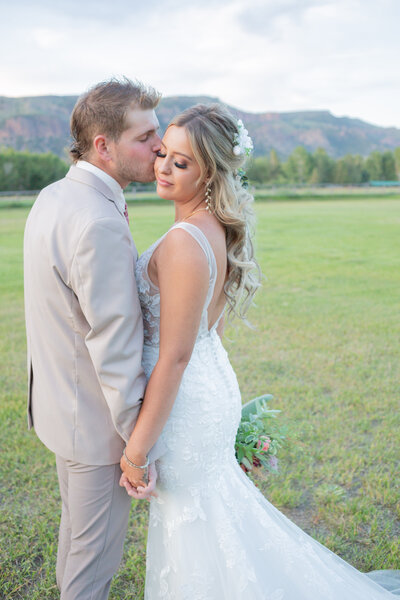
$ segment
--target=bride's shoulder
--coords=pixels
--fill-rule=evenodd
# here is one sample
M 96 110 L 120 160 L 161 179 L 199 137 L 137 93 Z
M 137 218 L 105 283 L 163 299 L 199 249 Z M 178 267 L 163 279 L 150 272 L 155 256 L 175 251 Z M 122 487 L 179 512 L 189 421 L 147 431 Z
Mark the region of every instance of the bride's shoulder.
M 201 249 L 198 242 L 199 234 L 189 224 L 184 224 L 177 224 L 170 229 L 165 235 L 158 249 L 158 255 L 178 260 L 183 263 L 195 260 L 203 263 L 204 253 Z
M 192 223 L 202 234 L 210 246 L 216 258 L 220 256 L 221 260 L 226 254 L 226 231 L 222 223 L 214 216 L 204 215 L 197 216 L 193 218 Z
M 155 258 L 155 267 L 157 272 L 160 290 L 164 282 L 164 291 L 170 287 L 169 283 L 173 281 L 180 290 L 183 284 L 194 289 L 207 288 L 209 279 L 209 267 L 206 255 L 194 237 L 188 234 L 188 229 L 174 227 L 167 233 L 162 242 L 157 249 L 157 254 Z

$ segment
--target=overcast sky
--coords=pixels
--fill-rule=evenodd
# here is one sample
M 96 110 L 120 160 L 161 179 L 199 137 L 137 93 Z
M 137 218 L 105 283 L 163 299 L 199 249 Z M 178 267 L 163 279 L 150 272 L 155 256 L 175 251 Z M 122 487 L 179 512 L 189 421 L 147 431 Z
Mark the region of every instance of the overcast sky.
M 320 109 L 329 110 L 338 116 L 357 117 L 375 124 L 400 127 L 400 0 L 197 0 L 64 0 L 0 0 L 0 95 L 11 96 L 58 94 L 79 94 L 92 84 L 114 75 L 125 75 L 151 84 L 165 95 L 204 95 L 217 96 L 226 103 L 248 111 L 258 112 Z

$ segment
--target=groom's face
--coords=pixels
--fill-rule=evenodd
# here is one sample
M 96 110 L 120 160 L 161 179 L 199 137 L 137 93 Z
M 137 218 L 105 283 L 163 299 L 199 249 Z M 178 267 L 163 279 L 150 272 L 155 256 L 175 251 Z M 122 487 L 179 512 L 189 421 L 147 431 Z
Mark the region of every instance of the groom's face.
M 155 177 L 154 172 L 154 163 L 156 158 L 156 154 L 160 149 L 160 138 L 157 132 L 159 128 L 159 123 L 154 111 L 150 109 L 143 110 L 139 108 L 129 109 L 126 118 L 127 127 L 123 132 L 117 142 L 112 142 L 109 146 L 112 156 L 112 168 L 114 172 L 113 176 L 119 182 L 122 187 L 126 187 L 131 181 L 142 182 L 147 182 L 154 181 Z

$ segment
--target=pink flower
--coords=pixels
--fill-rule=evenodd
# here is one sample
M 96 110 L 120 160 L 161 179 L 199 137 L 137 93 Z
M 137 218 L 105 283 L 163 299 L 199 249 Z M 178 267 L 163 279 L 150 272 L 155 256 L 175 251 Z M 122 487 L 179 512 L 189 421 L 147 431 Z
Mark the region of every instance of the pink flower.
M 262 452 L 267 452 L 270 446 L 271 441 L 269 437 L 264 436 L 260 438 L 257 443 L 257 448 L 260 449 L 260 447 Z

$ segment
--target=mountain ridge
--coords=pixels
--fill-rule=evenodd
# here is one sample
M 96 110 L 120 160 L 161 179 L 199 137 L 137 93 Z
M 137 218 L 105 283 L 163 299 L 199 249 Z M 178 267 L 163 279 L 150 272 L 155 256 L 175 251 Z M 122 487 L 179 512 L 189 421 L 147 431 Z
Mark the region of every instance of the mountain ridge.
M 360 154 L 365 157 L 375 150 L 383 151 L 391 150 L 400 145 L 400 129 L 393 127 L 383 127 L 368 123 L 358 118 L 346 117 L 337 117 L 327 110 L 319 110 L 283 112 L 249 112 L 230 106 L 211 96 L 170 96 L 162 99 L 157 110 L 161 130 L 164 131 L 168 123 L 175 115 L 193 104 L 215 102 L 225 104 L 236 117 L 242 119 L 254 142 L 256 156 L 267 154 L 274 148 L 282 159 L 286 159 L 296 146 L 304 146 L 310 153 L 322 146 L 334 159 L 349 154 Z M 67 150 L 70 143 L 69 126 L 70 115 L 77 99 L 75 95 L 67 96 L 47 95 L 16 98 L 0 96 L 0 147 L 11 147 L 17 150 L 28 150 L 32 152 L 53 152 L 63 158 L 67 157 Z

